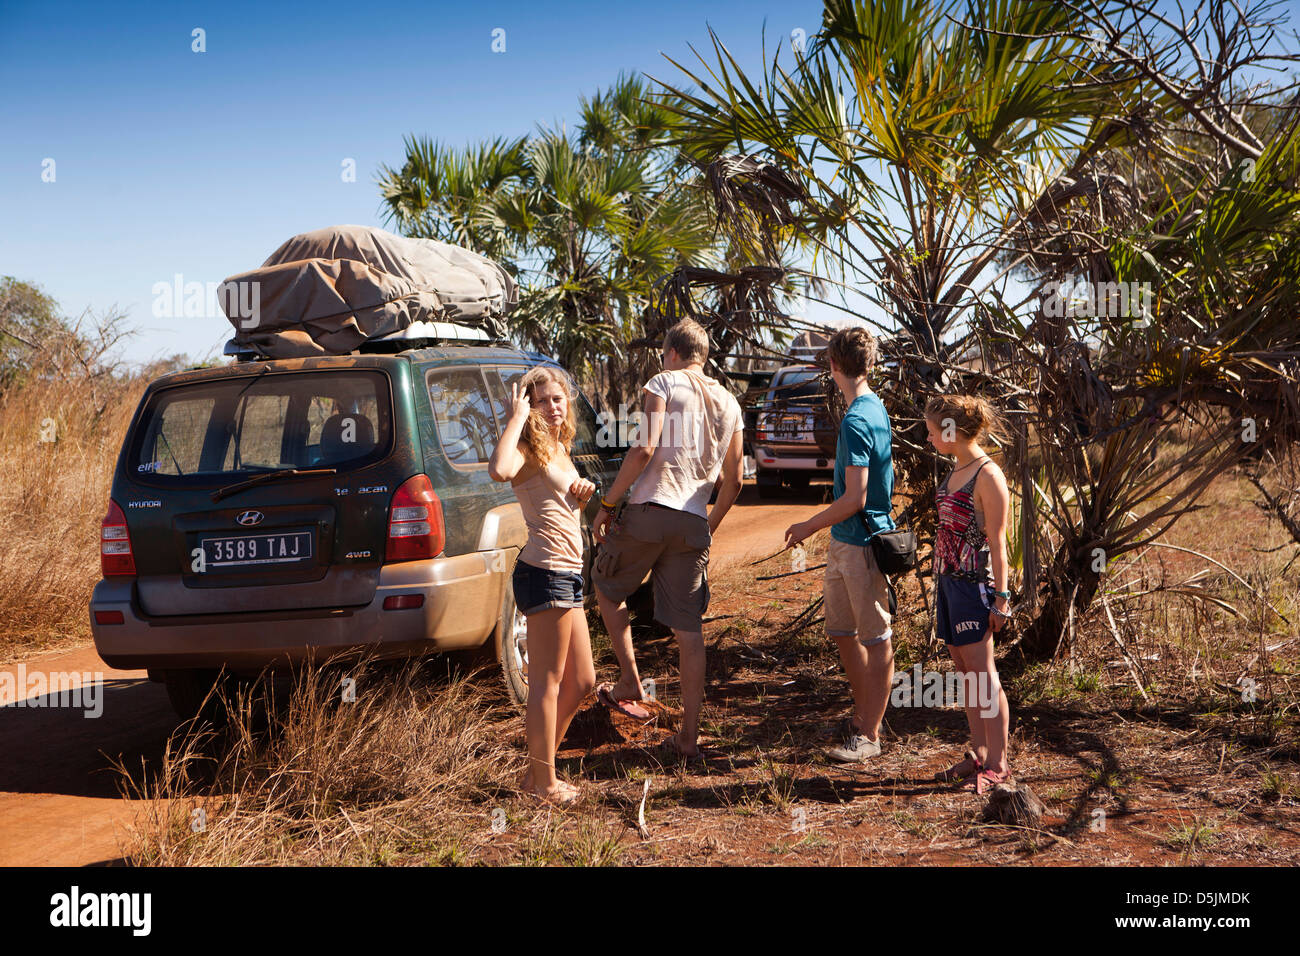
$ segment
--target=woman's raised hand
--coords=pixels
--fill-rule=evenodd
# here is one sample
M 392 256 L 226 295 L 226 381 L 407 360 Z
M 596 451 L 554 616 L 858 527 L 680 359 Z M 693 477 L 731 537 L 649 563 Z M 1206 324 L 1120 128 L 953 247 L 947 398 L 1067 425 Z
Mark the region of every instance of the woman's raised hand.
M 511 383 L 510 407 L 512 419 L 526 420 L 531 411 L 531 401 L 526 390 L 521 388 L 517 381 Z
M 582 502 L 586 502 L 592 495 L 595 491 L 595 484 L 587 479 L 577 478 L 571 485 L 568 493 Z

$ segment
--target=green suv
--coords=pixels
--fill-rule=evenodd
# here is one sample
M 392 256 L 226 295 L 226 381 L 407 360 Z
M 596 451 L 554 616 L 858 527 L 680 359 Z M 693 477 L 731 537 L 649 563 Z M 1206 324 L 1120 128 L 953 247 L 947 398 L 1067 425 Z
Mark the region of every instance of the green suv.
M 508 348 L 443 345 L 400 352 L 241 363 L 168 375 L 150 384 L 132 420 L 116 468 L 101 537 L 102 579 L 94 589 L 89 609 L 97 652 L 110 667 L 148 669 L 151 678 L 163 681 L 180 716 L 194 716 L 222 670 L 233 675 L 257 673 L 268 666 L 355 652 L 391 658 L 447 651 L 494 650 L 511 698 L 521 705 L 527 696 L 527 651 L 523 619 L 514 606 L 510 577 L 527 532 L 513 490 L 488 476 L 487 463 L 506 418 L 510 384 L 534 364 L 557 364 L 545 356 Z M 597 416 L 579 393 L 573 459 L 580 473 L 602 489 L 611 486 L 624 452 L 598 443 Z M 589 501 L 584 528 L 590 562 L 590 522 L 598 507 L 599 493 Z

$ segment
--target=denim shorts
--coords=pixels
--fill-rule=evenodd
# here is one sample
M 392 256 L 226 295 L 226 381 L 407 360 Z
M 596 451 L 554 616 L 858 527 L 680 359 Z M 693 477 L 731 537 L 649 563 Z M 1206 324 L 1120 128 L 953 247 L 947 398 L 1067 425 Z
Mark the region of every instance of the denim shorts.
M 512 579 L 513 591 L 517 608 L 524 616 L 554 608 L 582 608 L 584 603 L 583 596 L 583 578 L 579 573 L 539 568 L 521 561 L 516 561 Z
M 981 642 L 990 630 L 990 614 L 993 603 L 993 596 L 988 583 L 938 574 L 936 594 L 936 630 L 939 637 L 948 645 L 962 646 Z

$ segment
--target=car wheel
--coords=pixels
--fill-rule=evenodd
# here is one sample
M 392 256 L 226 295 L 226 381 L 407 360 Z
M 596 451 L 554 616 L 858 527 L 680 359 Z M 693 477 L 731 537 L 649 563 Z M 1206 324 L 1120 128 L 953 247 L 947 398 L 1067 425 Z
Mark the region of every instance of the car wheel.
M 781 478 L 779 472 L 768 470 L 760 470 L 756 477 L 756 481 L 759 497 L 763 499 L 777 498 L 781 493 Z
M 495 640 L 497 657 L 505 687 L 512 704 L 522 712 L 526 707 L 528 696 L 528 666 L 526 618 L 517 610 L 513 594 L 513 589 L 507 582 L 501 615 L 496 630 Z

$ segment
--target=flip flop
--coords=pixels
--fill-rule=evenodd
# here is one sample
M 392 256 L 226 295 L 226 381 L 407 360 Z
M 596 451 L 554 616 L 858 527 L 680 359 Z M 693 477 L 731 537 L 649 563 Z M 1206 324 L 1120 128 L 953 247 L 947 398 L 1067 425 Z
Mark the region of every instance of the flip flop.
M 985 768 L 976 775 L 974 788 L 977 795 L 983 795 L 999 784 L 1006 784 L 1012 782 L 1012 775 L 1009 769 L 1004 773 L 1000 774 Z
M 649 711 L 634 701 L 628 700 L 621 700 L 613 697 L 612 690 L 613 685 L 606 683 L 597 688 L 597 699 L 605 706 L 611 710 L 615 710 L 629 717 L 639 720 L 648 720 L 653 716 Z
M 949 768 L 935 773 L 934 778 L 936 782 L 956 784 L 961 783 L 983 770 L 983 765 L 972 750 L 968 750 L 963 753 L 963 759 Z M 968 773 L 961 773 L 956 769 L 962 764 L 969 762 L 973 765 L 974 769 Z

